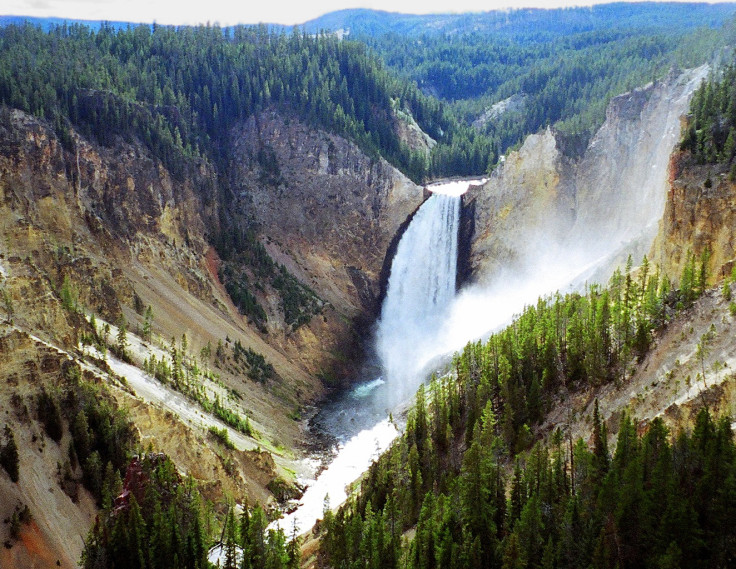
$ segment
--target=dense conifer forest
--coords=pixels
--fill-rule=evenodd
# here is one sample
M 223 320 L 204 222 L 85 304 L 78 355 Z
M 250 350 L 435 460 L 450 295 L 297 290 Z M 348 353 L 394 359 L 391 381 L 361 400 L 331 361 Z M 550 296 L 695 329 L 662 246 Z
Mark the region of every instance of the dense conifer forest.
M 70 149 L 72 144 L 68 131 L 72 125 L 108 146 L 116 137 L 140 139 L 176 175 L 181 175 L 194 158 L 206 158 L 216 166 L 225 185 L 230 128 L 238 121 L 272 107 L 357 142 L 368 154 L 384 157 L 416 181 L 444 176 L 484 174 L 495 165 L 499 155 L 531 133 L 551 124 L 584 141 L 600 123 L 609 97 L 664 75 L 672 65 L 691 66 L 707 61 L 732 34 L 730 24 L 722 27 L 726 14 L 695 14 L 691 19 L 673 17 L 661 26 L 645 26 L 642 18 L 623 18 L 616 27 L 564 22 L 563 12 L 557 28 L 532 17 L 506 29 L 415 34 L 356 34 L 354 40 L 340 40 L 334 35 L 264 27 L 190 27 L 99 25 L 95 29 L 79 23 L 47 25 L 47 31 L 30 24 L 13 23 L 0 28 L 0 103 L 49 119 Z M 430 154 L 410 148 L 399 137 L 394 123 L 402 114 L 410 114 L 424 131 L 438 142 Z M 493 103 L 513 95 L 523 96 L 522 107 L 470 126 Z
M 732 65 L 726 68 L 716 77 L 702 84 L 693 97 L 691 112 L 684 138 L 680 149 L 690 151 L 697 162 L 701 164 L 732 163 L 736 149 L 736 68 Z M 736 179 L 736 168 L 731 171 L 731 180 Z
M 183 479 L 170 459 L 163 454 L 147 453 L 139 456 L 128 466 L 124 485 L 119 485 L 122 491 L 114 501 L 106 503 L 88 538 L 82 561 L 83 569 L 163 569 L 177 567 L 209 569 L 208 551 L 212 536 L 212 512 L 208 504 L 204 503 L 192 479 Z M 268 521 L 263 510 L 258 505 L 251 510 L 246 507 L 237 519 L 232 507 L 228 508 L 220 541 L 224 554 L 222 569 L 257 569 L 267 567 L 273 569 L 295 569 L 299 567 L 300 554 L 298 538 L 287 542 L 283 531 L 268 529 Z
M 736 516 L 736 449 L 728 419 L 717 420 L 703 409 L 692 432 L 671 433 L 658 418 L 641 433 L 635 418 L 623 414 L 614 453 L 608 450 L 606 430 L 595 407 L 590 444 L 570 439 L 558 428 L 546 443 L 536 441 L 532 433 L 563 387 L 568 390 L 624 379 L 627 365 L 646 354 L 654 333 L 679 311 L 689 306 L 705 289 L 707 259 L 690 257 L 676 289 L 644 260 L 637 276 L 617 271 L 606 288 L 590 287 L 586 294 L 554 295 L 528 307 L 509 327 L 484 342 L 471 343 L 455 358 L 453 372 L 420 389 L 402 438 L 369 469 L 358 494 L 336 513 L 326 511 L 322 527 L 322 562 L 331 567 L 489 568 L 556 567 L 727 567 L 736 560 L 736 539 L 731 528 Z
M 381 34 L 356 36 L 375 50 L 389 66 L 418 85 L 422 91 L 447 102 L 453 115 L 462 123 L 473 124 L 503 152 L 540 128 L 552 125 L 574 139 L 578 146 L 585 144 L 605 118 L 605 109 L 610 98 L 664 76 L 671 67 L 684 68 L 695 67 L 710 59 L 720 46 L 728 43 L 733 34 L 732 23 L 713 28 L 706 25 L 712 20 L 694 14 L 688 21 L 676 18 L 684 8 L 672 8 L 658 15 L 657 24 L 619 14 L 605 27 L 583 19 L 564 24 L 565 16 L 537 20 L 522 26 L 490 31 L 476 31 L 479 26 L 460 28 L 456 33 L 420 32 L 405 35 L 391 31 Z M 515 96 L 517 103 L 505 111 L 487 112 L 493 104 Z
M 266 108 L 279 108 L 312 124 L 352 139 L 371 155 L 384 157 L 416 179 L 426 178 L 431 166 L 426 156 L 412 151 L 400 141 L 393 126 L 394 109 L 408 111 L 428 134 L 462 157 L 463 167 L 481 173 L 487 166 L 493 150 L 467 128 L 450 120 L 439 101 L 422 95 L 414 86 L 393 76 L 361 43 L 340 41 L 334 36 L 311 36 L 296 30 L 289 34 L 272 32 L 263 27 L 220 28 L 216 27 L 181 28 L 140 26 L 117 30 L 104 24 L 97 32 L 81 24 L 55 26 L 48 33 L 29 24 L 0 28 L 0 102 L 49 120 L 69 146 L 68 126 L 72 125 L 109 146 L 116 136 L 141 139 L 175 174 L 181 174 L 190 159 L 203 157 L 217 165 L 224 184 L 229 130 L 236 122 Z M 454 136 L 473 147 L 477 160 L 466 165 L 468 151 Z M 453 167 L 439 162 L 431 167 L 442 172 Z

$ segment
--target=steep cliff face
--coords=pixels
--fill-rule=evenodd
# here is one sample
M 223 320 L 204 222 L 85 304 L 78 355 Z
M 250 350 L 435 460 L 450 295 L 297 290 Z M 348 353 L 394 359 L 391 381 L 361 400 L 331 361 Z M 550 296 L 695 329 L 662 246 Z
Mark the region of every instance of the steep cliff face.
M 0 218 L 5 242 L 0 254 L 4 275 L 13 276 L 4 287 L 16 322 L 29 330 L 42 330 L 67 348 L 76 344 L 75 325 L 59 307 L 61 285 L 68 278 L 81 305 L 114 323 L 123 313 L 131 319 L 133 302 L 152 304 L 162 333 L 168 336 L 189 332 L 194 350 L 232 335 L 226 326 L 205 326 L 192 303 L 203 303 L 214 310 L 207 318 L 233 322 L 254 349 L 268 354 L 284 377 L 304 378 L 304 371 L 313 375 L 325 370 L 349 373 L 348 359 L 356 348 L 354 319 L 369 320 L 378 308 L 382 270 L 393 237 L 423 199 L 423 191 L 383 160 L 370 158 L 350 142 L 268 112 L 234 128 L 232 186 L 237 191 L 236 202 L 223 207 L 214 170 L 204 161 L 188 167 L 182 179 L 176 179 L 140 145 L 120 141 L 109 149 L 73 133 L 73 148 L 66 150 L 45 123 L 20 112 L 5 109 L 0 122 Z M 256 333 L 237 313 L 218 280 L 216 256 L 212 254 L 208 239 L 217 233 L 222 207 L 242 208 L 259 220 L 258 233 L 271 256 L 328 303 L 306 326 L 285 327 L 272 290 L 262 289 L 261 299 L 269 314 L 269 337 Z M 171 282 L 178 293 L 193 299 L 182 303 L 172 299 Z
M 197 192 L 212 185 L 214 174 L 204 165 L 182 181 L 176 181 L 138 145 L 121 143 L 112 148 L 100 147 L 74 134 L 74 150 L 65 150 L 46 124 L 20 112 L 3 109 L 0 122 L 0 189 L 2 196 L 3 231 L 11 274 L 35 273 L 46 277 L 50 286 L 59 289 L 66 274 L 74 280 L 82 303 L 106 317 L 115 318 L 120 315 L 119 301 L 131 303 L 133 285 L 121 275 L 129 257 L 163 266 L 177 275 L 177 280 L 185 290 L 199 296 L 209 295 L 208 277 L 199 260 L 207 246 L 204 239 L 203 202 Z M 35 326 L 29 322 L 30 327 L 55 333 L 51 327 Z M 25 302 L 19 302 L 19 310 L 29 308 Z M 29 318 L 36 311 L 27 310 Z
M 548 129 L 542 133 L 529 136 L 520 150 L 510 154 L 483 186 L 472 186 L 463 199 L 464 210 L 473 209 L 469 272 L 468 277 L 476 283 L 489 283 L 503 270 L 512 267 L 518 270 L 525 270 L 532 251 L 545 251 L 545 244 L 563 238 L 563 229 L 574 221 L 574 195 L 568 181 L 571 177 L 569 161 L 559 151 L 554 133 Z
M 3 109 L 0 124 L 0 229 L 3 235 L 0 257 L 4 317 L 22 329 L 41 334 L 66 350 L 77 347 L 82 317 L 64 307 L 65 280 L 75 304 L 113 324 L 125 315 L 132 330 L 143 328 L 142 307 L 153 306 L 155 334 L 166 339 L 186 334 L 192 354 L 221 343 L 228 349 L 226 338 L 262 355 L 274 366 L 280 387 L 253 385 L 229 364 L 221 363 L 222 371 L 235 386 L 247 383 L 256 395 L 252 417 L 267 426 L 274 407 L 284 409 L 284 415 L 322 392 L 316 375 L 323 372 L 349 373 L 356 363 L 350 360 L 358 343 L 354 321 L 363 317 L 367 322 L 377 309 L 385 256 L 398 230 L 424 198 L 423 191 L 383 160 L 370 158 L 350 142 L 267 112 L 233 129 L 232 186 L 238 195 L 224 207 L 215 172 L 205 161 L 189 165 L 177 180 L 139 144 L 120 141 L 106 148 L 72 131 L 72 148 L 64 148 L 46 123 L 18 111 Z M 258 233 L 271 256 L 328 303 L 308 324 L 291 328 L 280 323 L 272 289 L 260 288 L 273 325 L 265 336 L 238 314 L 218 279 L 216 258 L 209 243 L 224 216 L 220 207 L 242 208 L 258 218 Z M 299 435 L 296 423 L 273 426 L 288 443 Z
M 262 113 L 236 128 L 233 133 L 234 143 L 233 163 L 236 169 L 238 198 L 250 204 L 258 219 L 269 250 L 318 294 L 344 315 L 353 318 L 363 313 L 375 313 L 380 290 L 380 276 L 387 250 L 398 229 L 423 201 L 423 190 L 382 159 L 368 157 L 355 145 L 339 137 L 313 129 L 295 120 L 287 120 L 275 113 Z
M 689 153 L 677 152 L 671 157 L 670 176 L 664 214 L 659 226 L 659 231 L 652 247 L 652 257 L 673 280 L 679 281 L 690 251 L 698 259 L 707 250 L 709 254 L 708 271 L 711 283 L 731 274 L 736 256 L 736 184 L 728 178 L 728 165 L 697 165 Z
M 648 251 L 664 208 L 669 157 L 680 137 L 680 117 L 686 112 L 691 94 L 708 71 L 704 67 L 677 75 L 673 73 L 663 80 L 613 99 L 607 109 L 606 120 L 579 159 L 568 158 L 560 150 L 560 142 L 551 130 L 528 137 L 519 152 L 511 153 L 483 187 L 471 191 L 465 201 L 467 207 L 473 203 L 475 231 L 471 240 L 470 273 L 474 282 L 490 284 L 503 272 L 538 271 L 545 266 L 569 265 L 612 268 L 623 261 L 629 253 L 639 257 Z
M 369 158 L 353 144 L 270 113 L 235 127 L 232 184 L 238 195 L 225 205 L 215 170 L 205 161 L 188 163 L 179 177 L 173 176 L 141 143 L 117 140 L 109 148 L 72 131 L 66 148 L 46 122 L 6 107 L 0 110 L 0 379 L 0 405 L 20 444 L 28 447 L 19 460 L 22 473 L 34 472 L 32 483 L 14 484 L 0 471 L 0 517 L 7 518 L 16 506 L 30 505 L 34 521 L 2 561 L 3 567 L 26 566 L 32 547 L 57 552 L 64 566 L 75 564 L 96 507 L 82 489 L 76 504 L 62 491 L 55 464 L 63 462 L 68 441 L 35 444 L 41 428 L 35 418 L 39 389 L 57 389 L 65 362 L 79 362 L 92 381 L 108 384 L 117 403 L 128 410 L 142 437 L 174 458 L 179 468 L 196 476 L 206 497 L 247 496 L 251 502 L 273 503 L 272 482 L 299 468 L 292 453 L 304 436 L 298 416 L 303 405 L 318 398 L 324 389 L 316 374 L 327 369 L 348 372 L 355 363 L 348 361 L 356 341 L 354 319 L 368 318 L 377 308 L 383 263 L 395 234 L 424 197 L 423 192 L 384 161 Z M 258 234 L 271 256 L 328 303 L 306 325 L 285 327 L 273 291 L 266 285 L 261 297 L 273 322 L 266 334 L 254 327 L 236 310 L 218 278 L 218 259 L 211 244 L 222 220 L 240 219 L 222 207 L 245 210 L 259 219 Z M 231 429 L 230 436 L 237 446 L 229 460 L 205 441 L 208 425 L 224 426 L 213 414 L 174 390 L 111 358 L 105 363 L 83 343 L 96 333 L 87 319 L 95 314 L 98 334 L 115 344 L 117 321 L 128 321 L 129 359 L 140 368 L 150 356 L 172 363 L 172 351 L 186 334 L 185 359 L 210 375 L 202 379 L 205 393 L 250 421 L 253 437 Z M 152 306 L 151 340 L 143 341 L 143 309 Z M 259 380 L 251 375 L 255 364 L 265 373 Z M 130 378 L 121 383 L 114 373 Z M 54 491 L 52 504 L 45 493 Z M 72 527 L 79 535 L 60 529 Z
M 588 240 L 596 245 L 601 254 L 608 254 L 611 245 L 624 247 L 633 240 L 640 240 L 648 249 L 664 209 L 670 156 L 681 137 L 681 118 L 688 110 L 691 95 L 707 74 L 708 68 L 703 67 L 678 75 L 673 72 L 664 80 L 613 99 L 607 110 L 606 121 L 591 142 L 580 164 L 576 169 L 576 218 L 569 240 Z M 642 254 L 647 250 L 640 247 L 634 252 Z

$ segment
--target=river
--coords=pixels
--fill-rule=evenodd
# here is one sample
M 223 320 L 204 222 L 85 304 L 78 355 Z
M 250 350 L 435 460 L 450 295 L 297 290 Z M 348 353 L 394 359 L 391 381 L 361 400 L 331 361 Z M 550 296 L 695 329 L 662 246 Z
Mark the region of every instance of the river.
M 315 473 L 313 478 L 298 481 L 307 487 L 295 510 L 273 523 L 272 527 L 280 527 L 290 534 L 295 526 L 300 533 L 307 531 L 321 518 L 326 505 L 334 509 L 347 499 L 349 488 L 391 444 L 399 434 L 403 411 L 411 401 L 418 386 L 426 379 L 427 353 L 436 351 L 437 332 L 448 315 L 456 290 L 457 237 L 461 195 L 471 186 L 484 180 L 461 180 L 430 185 L 428 189 L 434 193 L 419 209 L 402 237 L 393 260 L 386 297 L 378 323 L 375 341 L 380 363 L 378 375 L 361 383 L 323 406 L 311 422 L 310 428 L 315 437 L 327 441 L 328 450 L 306 459 L 308 469 Z

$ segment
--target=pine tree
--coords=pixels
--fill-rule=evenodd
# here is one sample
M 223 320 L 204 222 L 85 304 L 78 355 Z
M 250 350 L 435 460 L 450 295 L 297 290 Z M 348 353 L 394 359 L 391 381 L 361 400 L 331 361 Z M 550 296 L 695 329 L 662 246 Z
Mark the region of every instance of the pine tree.
M 287 559 L 285 566 L 285 569 L 300 569 L 301 555 L 300 540 L 296 523 L 296 521 L 294 521 L 290 540 L 286 547 Z
M 228 509 L 228 513 L 225 522 L 225 541 L 223 545 L 225 550 L 225 559 L 223 569 L 237 569 L 238 563 L 237 547 L 238 541 L 237 528 L 233 508 L 231 504 Z
M 57 444 L 61 439 L 63 435 L 63 424 L 58 404 L 53 396 L 49 394 L 46 390 L 42 388 L 38 400 L 38 411 L 39 419 L 43 422 L 45 431 Z
M 607 438 L 605 426 L 602 422 L 600 417 L 598 397 L 596 397 L 594 406 L 593 423 L 593 452 L 595 459 L 594 466 L 596 470 L 596 475 L 599 481 L 604 477 L 608 470 L 609 463 L 609 459 L 607 443 Z
M 120 493 L 122 489 L 122 482 L 119 471 L 115 470 L 111 462 L 108 461 L 105 468 L 105 472 L 103 480 L 101 499 L 102 508 L 107 511 L 111 510 L 114 500 Z
M 78 308 L 77 303 L 77 298 L 78 294 L 68 275 L 65 275 L 60 292 L 63 307 L 70 312 L 76 312 Z
M 82 464 L 84 475 L 84 482 L 86 486 L 99 502 L 102 497 L 103 471 L 103 466 L 100 454 L 97 450 L 93 450 Z
M 128 538 L 127 543 L 127 566 L 131 569 L 144 569 L 146 566 L 146 524 L 137 501 L 134 494 L 130 494 L 130 499 L 126 526 Z
M 121 316 L 120 320 L 118 321 L 118 325 L 117 342 L 116 346 L 119 357 L 124 360 L 128 360 L 128 355 L 127 351 L 128 347 L 127 330 L 127 323 L 124 317 Z
M 17 483 L 19 480 L 19 454 L 13 431 L 10 428 L 6 423 L 4 430 L 4 434 L 6 441 L 5 445 L 0 446 L 0 464 L 8 474 L 12 482 Z
M 148 305 L 145 312 L 142 332 L 143 338 L 149 341 L 151 340 L 152 332 L 153 315 L 152 306 Z
M 256 506 L 251 512 L 250 517 L 247 536 L 243 537 L 244 549 L 244 567 L 247 569 L 256 569 L 265 566 L 267 553 L 266 530 L 268 524 L 264 513 L 260 506 Z
M 86 411 L 82 408 L 75 416 L 71 426 L 72 443 L 78 460 L 83 465 L 92 450 L 92 444 Z

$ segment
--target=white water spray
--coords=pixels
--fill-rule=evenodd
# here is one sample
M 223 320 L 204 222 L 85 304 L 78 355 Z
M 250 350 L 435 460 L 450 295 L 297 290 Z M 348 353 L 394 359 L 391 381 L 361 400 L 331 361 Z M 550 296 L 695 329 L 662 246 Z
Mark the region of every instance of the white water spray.
M 434 344 L 456 291 L 457 256 L 460 196 L 435 193 L 419 209 L 402 237 L 393 260 L 388 286 L 377 329 L 377 350 L 383 369 L 383 376 L 388 384 L 386 405 L 392 407 L 410 397 L 424 378 L 418 373 L 426 363 L 427 347 Z

